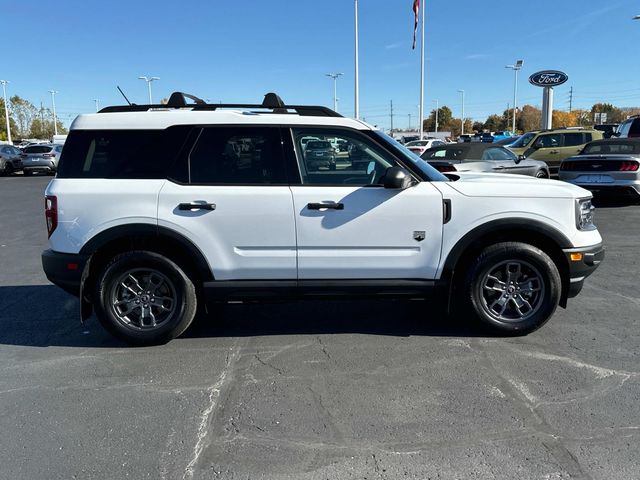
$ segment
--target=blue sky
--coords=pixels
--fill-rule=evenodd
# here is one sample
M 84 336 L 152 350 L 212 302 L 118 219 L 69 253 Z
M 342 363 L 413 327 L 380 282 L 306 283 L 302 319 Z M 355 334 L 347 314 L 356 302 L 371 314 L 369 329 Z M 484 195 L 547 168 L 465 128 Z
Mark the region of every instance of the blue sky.
M 286 102 L 332 105 L 333 85 L 326 72 L 345 72 L 338 84 L 341 113 L 353 116 L 353 0 L 199 0 L 139 2 L 131 1 L 62 0 L 55 6 L 43 0 L 0 0 L 3 36 L 13 55 L 0 63 L 0 78 L 10 80 L 9 92 L 50 107 L 49 89 L 57 89 L 56 104 L 62 120 L 68 124 L 76 114 L 94 110 L 94 97 L 103 105 L 123 103 L 115 87 L 119 84 L 134 103 L 147 102 L 146 84 L 136 77 L 149 74 L 162 78 L 153 84 L 155 100 L 169 95 L 172 90 L 183 90 L 214 102 L 259 102 L 267 91 L 277 91 Z M 556 108 L 568 109 L 569 87 L 574 87 L 574 108 L 589 107 L 596 101 L 608 101 L 621 106 L 640 106 L 640 69 L 636 49 L 640 35 L 640 22 L 630 19 L 640 12 L 638 0 L 549 0 L 498 2 L 427 0 L 425 110 L 432 110 L 436 98 L 460 116 L 460 88 L 466 91 L 466 116 L 482 121 L 489 114 L 503 111 L 512 99 L 513 73 L 503 67 L 522 57 L 526 63 L 520 78 L 519 103 L 541 104 L 541 89 L 529 85 L 526 77 L 540 69 L 559 69 L 569 74 L 569 82 L 556 90 Z M 389 127 L 389 100 L 394 100 L 395 126 L 406 126 L 410 115 L 415 126 L 419 96 L 419 50 L 411 51 L 412 19 L 411 0 L 360 0 L 361 116 L 382 127 Z

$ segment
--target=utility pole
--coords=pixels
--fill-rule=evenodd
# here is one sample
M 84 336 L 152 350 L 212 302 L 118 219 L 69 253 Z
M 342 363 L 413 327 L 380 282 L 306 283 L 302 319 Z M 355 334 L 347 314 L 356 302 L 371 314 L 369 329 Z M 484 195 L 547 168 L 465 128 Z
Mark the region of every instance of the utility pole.
M 506 127 L 504 128 L 508 129 L 509 128 L 510 120 L 510 105 L 511 104 L 507 103 L 506 114 L 507 114 L 506 123 Z
M 99 99 L 98 98 L 94 99 L 94 100 L 96 112 L 96 114 L 99 110 Z
M 573 91 L 573 87 L 571 87 L 570 90 L 569 107 L 569 113 L 573 112 L 572 111 L 572 107 Z
M 464 125 L 465 121 L 464 117 L 465 113 L 465 91 L 463 90 L 458 90 L 459 93 L 461 93 L 462 103 L 462 109 L 461 128 L 461 135 L 465 134 L 464 133 Z
M 41 133 L 44 140 L 45 135 L 46 135 L 45 131 L 44 120 L 44 113 L 43 102 L 41 101 L 40 113 L 41 121 Z
M 435 100 L 436 105 L 435 118 L 435 133 L 438 133 L 439 123 L 439 100 Z
M 391 130 L 390 128 L 391 135 L 393 132 L 393 102 L 391 99 L 390 104 L 390 112 L 391 126 Z
M 0 80 L 3 87 L 3 92 L 4 102 L 5 114 L 7 134 L 7 139 L 10 144 L 12 144 L 11 132 L 10 128 L 9 107 L 7 99 L 6 90 L 6 85 L 11 82 L 5 80 Z
M 411 119 L 412 115 L 410 112 L 408 115 L 408 130 L 411 130 Z
M 54 135 L 57 135 L 57 120 L 55 102 L 55 94 L 60 93 L 54 90 L 50 90 L 49 93 L 50 93 L 52 98 L 53 114 L 54 131 Z

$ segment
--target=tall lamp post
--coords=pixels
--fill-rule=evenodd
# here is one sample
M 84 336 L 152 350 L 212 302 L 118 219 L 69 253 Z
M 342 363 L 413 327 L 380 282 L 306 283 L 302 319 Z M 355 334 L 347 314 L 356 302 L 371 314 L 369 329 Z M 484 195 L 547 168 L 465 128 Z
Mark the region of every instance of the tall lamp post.
M 465 91 L 463 90 L 458 90 L 459 93 L 461 93 L 462 103 L 462 109 L 461 128 L 461 135 L 465 134 L 464 133 L 464 128 L 465 102 Z
M 99 111 L 99 100 L 100 99 L 96 98 L 93 100 L 95 104 L 96 113 L 97 112 Z
M 9 143 L 12 143 L 9 114 L 9 106 L 7 100 L 6 89 L 6 85 L 11 82 L 4 80 L 0 80 L 3 87 L 3 92 L 5 112 L 6 125 L 7 133 L 7 139 Z
M 514 70 L 514 94 L 513 107 L 512 132 L 515 133 L 516 127 L 517 98 L 518 73 L 522 68 L 524 61 L 522 60 L 518 60 L 514 65 L 509 65 L 505 66 L 505 68 Z
M 342 73 L 327 73 L 326 76 L 332 78 L 334 83 L 334 94 L 333 98 L 334 106 L 334 111 L 338 112 L 338 108 L 337 87 L 337 80 L 339 77 L 345 75 Z
M 161 79 L 158 77 L 154 77 L 140 76 L 138 78 L 147 82 L 149 98 L 149 104 L 152 105 L 153 103 L 152 96 L 151 83 L 156 80 L 157 80 Z
M 359 119 L 360 114 L 359 91 L 359 44 L 358 21 L 359 23 L 358 14 L 358 0 L 355 0 L 354 4 L 355 32 L 355 50 L 354 54 L 355 60 L 354 99 L 354 118 Z
M 60 92 L 53 90 L 48 90 L 51 95 L 52 99 L 53 115 L 54 131 L 54 135 L 58 135 L 57 128 L 57 119 L 55 101 L 55 95 Z

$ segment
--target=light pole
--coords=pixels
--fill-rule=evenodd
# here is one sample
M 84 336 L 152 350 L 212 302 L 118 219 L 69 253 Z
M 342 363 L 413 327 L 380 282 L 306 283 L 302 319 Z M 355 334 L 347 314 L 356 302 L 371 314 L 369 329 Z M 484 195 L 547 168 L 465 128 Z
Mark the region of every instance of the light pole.
M 99 100 L 100 99 L 96 98 L 93 100 L 95 104 L 96 114 L 99 110 Z
M 333 98 L 334 102 L 334 111 L 338 112 L 338 108 L 337 87 L 337 80 L 339 77 L 345 75 L 342 73 L 327 73 L 326 76 L 332 78 L 334 83 L 334 94 Z
M 53 115 L 54 131 L 54 135 L 58 135 L 57 128 L 57 120 L 55 102 L 55 95 L 60 92 L 53 90 L 48 90 L 51 95 L 52 99 Z
M 462 103 L 462 109 L 461 128 L 461 135 L 465 134 L 464 133 L 464 128 L 465 102 L 465 91 L 463 90 L 458 90 L 459 93 L 461 93 Z
M 438 131 L 439 123 L 439 100 L 434 100 L 435 104 L 436 103 L 435 122 L 435 133 L 439 132 Z
M 505 66 L 505 68 L 514 70 L 514 96 L 513 107 L 512 132 L 515 133 L 516 127 L 517 98 L 518 73 L 521 69 L 524 63 L 524 60 L 517 60 L 516 65 L 509 65 Z
M 1 85 L 2 83 L 3 89 L 4 104 L 5 110 L 5 114 L 7 134 L 7 139 L 9 143 L 12 143 L 11 133 L 10 129 L 9 108 L 9 106 L 7 100 L 6 89 L 6 85 L 11 82 L 4 80 L 0 80 Z
M 358 0 L 355 0 L 354 4 L 355 32 L 355 68 L 354 91 L 354 115 L 356 119 L 359 119 L 360 112 L 359 109 L 359 45 L 358 22 L 359 22 L 358 15 Z
M 148 88 L 149 100 L 149 104 L 152 105 L 153 103 L 152 96 L 151 83 L 156 80 L 158 80 L 161 78 L 157 77 L 153 77 L 142 76 L 138 77 L 138 78 L 143 80 L 147 82 Z

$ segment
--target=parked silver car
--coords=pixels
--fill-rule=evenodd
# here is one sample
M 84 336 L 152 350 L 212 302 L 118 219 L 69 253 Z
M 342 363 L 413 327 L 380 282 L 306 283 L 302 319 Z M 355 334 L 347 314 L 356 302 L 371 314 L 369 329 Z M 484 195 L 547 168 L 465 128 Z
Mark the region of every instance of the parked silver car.
M 443 173 L 448 172 L 476 172 L 521 174 L 541 178 L 550 178 L 549 169 L 546 163 L 542 161 L 527 159 L 522 156 L 518 156 L 506 148 L 488 143 L 457 143 L 428 149 L 422 154 L 421 158 Z
M 30 175 L 34 173 L 42 173 L 54 175 L 57 170 L 58 161 L 64 145 L 54 144 L 39 144 L 29 146 L 24 148 L 22 156 L 23 171 L 25 175 Z
M 15 172 L 22 170 L 21 151 L 16 147 L 9 145 L 0 145 L 0 175 L 10 175 Z
M 631 196 L 640 199 L 640 138 L 614 138 L 587 143 L 579 155 L 568 158 L 561 163 L 559 171 L 559 179 L 582 187 L 598 194 L 609 194 Z

